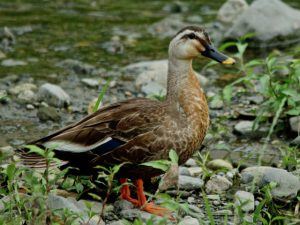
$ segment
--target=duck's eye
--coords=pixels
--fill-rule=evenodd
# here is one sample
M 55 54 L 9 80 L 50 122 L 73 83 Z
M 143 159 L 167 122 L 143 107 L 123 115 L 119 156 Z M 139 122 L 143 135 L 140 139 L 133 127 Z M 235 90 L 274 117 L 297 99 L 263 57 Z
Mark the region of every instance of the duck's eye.
M 190 39 L 195 39 L 196 37 L 197 36 L 193 33 L 189 34 L 186 36 Z

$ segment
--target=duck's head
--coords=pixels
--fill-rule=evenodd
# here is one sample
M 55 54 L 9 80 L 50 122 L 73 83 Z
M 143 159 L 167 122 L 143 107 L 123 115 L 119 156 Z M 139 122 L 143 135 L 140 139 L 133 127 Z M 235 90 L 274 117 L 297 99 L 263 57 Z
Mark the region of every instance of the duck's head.
M 188 26 L 179 31 L 172 40 L 169 46 L 169 55 L 178 59 L 185 60 L 196 58 L 200 53 L 201 55 L 212 59 L 223 64 L 234 64 L 235 60 L 219 52 L 213 45 L 208 35 L 205 30 L 199 27 L 195 26 Z

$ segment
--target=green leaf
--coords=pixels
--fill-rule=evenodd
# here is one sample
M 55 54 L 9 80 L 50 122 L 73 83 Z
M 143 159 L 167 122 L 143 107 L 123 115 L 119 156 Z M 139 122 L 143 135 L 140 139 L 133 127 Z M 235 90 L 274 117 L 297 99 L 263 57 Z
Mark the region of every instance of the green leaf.
M 96 200 L 101 201 L 102 201 L 102 198 L 99 196 L 93 193 L 88 193 L 88 195 L 89 195 Z
M 95 105 L 93 109 L 93 112 L 96 112 L 98 110 L 100 103 L 101 102 L 106 91 L 108 87 L 111 80 L 111 78 L 109 78 L 101 91 L 99 95 Z
M 258 65 L 262 65 L 263 63 L 263 61 L 262 60 L 254 59 L 256 60 L 252 60 L 244 65 L 246 66 L 244 67 L 253 67 Z
M 232 94 L 232 87 L 231 85 L 227 85 L 223 90 L 223 97 L 226 102 L 229 103 L 231 102 Z
M 12 180 L 14 176 L 16 169 L 16 168 L 15 164 L 9 164 L 6 169 L 6 174 L 9 180 Z
M 29 153 L 35 153 L 44 157 L 45 157 L 45 150 L 44 150 L 39 147 L 35 145 L 25 145 L 24 147 L 29 149 Z
M 267 95 L 268 95 L 270 87 L 269 89 L 269 87 L 270 77 L 267 75 L 265 74 L 261 76 L 259 80 L 262 88 L 260 91 L 262 94 Z
M 175 152 L 172 148 L 169 153 L 169 158 L 170 158 L 172 163 L 178 164 L 179 157 L 178 156 L 176 152 L 176 150 Z
M 248 45 L 247 43 L 237 43 L 238 54 L 241 59 Z
M 282 93 L 293 98 L 294 101 L 300 101 L 300 95 L 296 90 L 292 89 L 285 89 L 287 90 L 283 90 Z
M 171 161 L 165 160 L 158 160 L 154 161 L 146 162 L 139 165 L 147 166 L 158 169 L 165 171 L 167 171 L 169 168 L 171 163 L 169 162 Z
M 218 48 L 220 51 L 223 51 L 228 48 L 234 46 L 236 46 L 237 43 L 235 42 L 227 42 L 223 44 Z
M 292 109 L 291 109 L 286 112 L 286 114 L 294 116 L 296 116 L 300 115 L 300 106 L 297 107 Z

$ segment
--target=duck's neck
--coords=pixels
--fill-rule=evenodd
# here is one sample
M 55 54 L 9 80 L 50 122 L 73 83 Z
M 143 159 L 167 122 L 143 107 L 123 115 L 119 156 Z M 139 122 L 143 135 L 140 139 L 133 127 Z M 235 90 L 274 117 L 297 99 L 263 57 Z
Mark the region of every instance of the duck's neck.
M 171 57 L 169 58 L 168 69 L 167 92 L 167 96 L 166 100 L 172 102 L 177 102 L 178 100 L 180 90 L 182 86 L 186 83 L 188 79 L 190 74 L 193 73 L 192 64 L 192 60 L 182 60 Z

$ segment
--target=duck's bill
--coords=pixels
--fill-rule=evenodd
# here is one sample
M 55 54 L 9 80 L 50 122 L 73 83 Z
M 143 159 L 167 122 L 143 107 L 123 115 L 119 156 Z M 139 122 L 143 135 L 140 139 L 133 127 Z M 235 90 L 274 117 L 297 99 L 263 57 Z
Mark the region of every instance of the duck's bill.
M 235 63 L 235 60 L 233 58 L 229 57 L 222 53 L 217 50 L 214 46 L 208 45 L 207 47 L 206 45 L 205 51 L 201 53 L 204 56 L 212 59 L 220 63 L 228 65 L 231 65 Z

